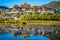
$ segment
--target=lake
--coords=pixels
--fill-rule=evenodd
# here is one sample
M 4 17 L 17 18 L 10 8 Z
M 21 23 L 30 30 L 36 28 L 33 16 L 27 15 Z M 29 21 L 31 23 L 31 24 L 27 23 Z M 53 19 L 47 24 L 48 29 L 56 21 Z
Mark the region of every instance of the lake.
M 3 34 L 5 35 L 0 35 L 0 40 L 25 40 L 25 37 L 24 39 L 21 35 L 16 36 L 16 37 L 12 34 Z M 26 40 L 51 40 L 49 39 L 51 38 L 47 37 L 41 35 L 39 36 L 31 36 L 27 37 Z

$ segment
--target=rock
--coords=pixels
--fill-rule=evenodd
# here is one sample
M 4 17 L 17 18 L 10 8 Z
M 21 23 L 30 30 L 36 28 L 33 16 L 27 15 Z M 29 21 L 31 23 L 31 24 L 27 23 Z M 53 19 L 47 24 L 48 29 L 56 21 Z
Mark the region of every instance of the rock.
M 26 24 L 26 22 L 22 22 L 22 24 Z

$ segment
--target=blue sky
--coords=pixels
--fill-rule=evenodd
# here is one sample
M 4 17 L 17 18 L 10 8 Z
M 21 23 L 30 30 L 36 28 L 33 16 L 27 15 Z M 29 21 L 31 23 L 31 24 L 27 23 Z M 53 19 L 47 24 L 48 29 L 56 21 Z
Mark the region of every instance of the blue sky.
M 0 0 L 0 6 L 6 6 L 11 8 L 12 7 L 16 4 L 20 6 L 22 5 L 20 4 L 27 3 L 31 5 L 31 6 L 35 5 L 39 6 L 50 3 L 51 2 L 56 0 Z

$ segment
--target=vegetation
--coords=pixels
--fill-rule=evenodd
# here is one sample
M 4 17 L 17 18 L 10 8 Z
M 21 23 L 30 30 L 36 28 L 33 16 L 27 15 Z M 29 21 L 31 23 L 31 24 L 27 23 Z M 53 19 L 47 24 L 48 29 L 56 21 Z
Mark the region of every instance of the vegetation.
M 22 15 L 20 18 L 20 20 L 53 20 L 60 21 L 60 14 L 56 13 L 44 13 L 42 14 L 37 13 L 30 15 L 31 14 Z
M 9 20 L 5 18 L 2 18 L 0 21 L 0 23 L 10 24 L 11 23 L 18 23 L 18 20 Z
M 60 21 L 52 21 L 40 20 L 27 20 L 29 21 L 24 21 L 29 25 L 60 25 Z

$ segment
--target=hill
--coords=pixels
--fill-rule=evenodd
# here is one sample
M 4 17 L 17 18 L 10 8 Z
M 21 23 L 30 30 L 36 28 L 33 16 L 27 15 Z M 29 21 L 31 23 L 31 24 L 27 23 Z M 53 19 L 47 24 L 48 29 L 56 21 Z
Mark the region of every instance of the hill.
M 50 8 L 59 9 L 60 11 L 60 1 L 54 1 L 48 4 L 42 6 L 46 6 Z
M 10 9 L 8 7 L 4 6 L 0 6 L 0 9 Z

